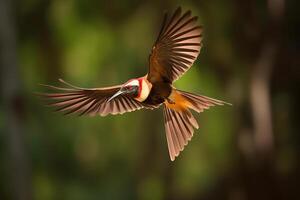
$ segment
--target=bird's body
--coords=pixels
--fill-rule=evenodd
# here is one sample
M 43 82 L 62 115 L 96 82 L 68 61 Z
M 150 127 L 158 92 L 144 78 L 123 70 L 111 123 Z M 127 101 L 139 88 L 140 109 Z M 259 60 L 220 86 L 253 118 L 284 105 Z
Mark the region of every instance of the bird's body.
M 151 105 L 158 105 L 162 104 L 165 100 L 166 99 L 167 99 L 170 94 L 172 89 L 170 84 L 162 82 L 157 82 L 159 83 L 152 84 L 152 87 L 148 97 L 145 99 L 144 103 Z
M 169 154 L 172 161 L 178 156 L 193 135 L 194 129 L 199 127 L 197 122 L 189 109 L 200 112 L 212 106 L 228 104 L 225 102 L 204 96 L 182 91 L 177 89 L 173 86 L 173 82 L 185 73 L 190 68 L 200 52 L 202 36 L 202 27 L 194 25 L 198 17 L 192 17 L 190 10 L 182 14 L 179 7 L 169 19 L 166 14 L 158 37 L 152 49 L 149 59 L 149 71 L 145 76 L 132 79 L 121 85 L 104 88 L 82 88 L 74 86 L 62 80 L 59 80 L 69 87 L 64 88 L 46 85 L 49 88 L 60 91 L 57 93 L 51 93 L 41 94 L 42 96 L 52 100 L 49 105 L 57 107 L 56 111 L 62 111 L 66 114 L 75 113 L 79 113 L 79 115 L 99 115 L 104 116 L 108 114 L 121 114 L 143 108 L 156 109 L 163 104 L 165 125 Z

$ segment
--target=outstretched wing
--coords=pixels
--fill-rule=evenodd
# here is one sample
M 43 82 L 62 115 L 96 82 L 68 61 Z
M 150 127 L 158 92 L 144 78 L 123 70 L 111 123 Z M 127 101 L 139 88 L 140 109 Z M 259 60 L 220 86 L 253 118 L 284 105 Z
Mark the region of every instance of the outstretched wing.
M 199 53 L 201 48 L 202 32 L 202 27 L 195 25 L 197 18 L 196 16 L 191 16 L 191 11 L 188 11 L 181 15 L 181 8 L 179 7 L 174 13 L 170 19 L 166 13 L 164 19 L 164 20 L 158 37 L 153 47 L 149 60 L 149 69 L 148 80 L 153 83 L 157 81 L 166 80 L 172 82 L 176 80 L 188 70 L 192 65 L 196 59 Z
M 55 111 L 60 111 L 66 114 L 77 113 L 80 115 L 89 115 L 93 116 L 99 113 L 101 116 L 105 116 L 108 114 L 124 114 L 122 113 L 138 110 L 144 107 L 144 105 L 128 96 L 120 95 L 108 102 L 108 99 L 116 93 L 122 86 L 115 86 L 103 88 L 82 88 L 74 86 L 60 79 L 59 80 L 68 87 L 57 87 L 49 85 L 42 85 L 48 88 L 54 90 L 54 92 L 46 93 L 38 93 L 38 95 L 50 101 L 46 104 L 53 107 L 56 107 Z

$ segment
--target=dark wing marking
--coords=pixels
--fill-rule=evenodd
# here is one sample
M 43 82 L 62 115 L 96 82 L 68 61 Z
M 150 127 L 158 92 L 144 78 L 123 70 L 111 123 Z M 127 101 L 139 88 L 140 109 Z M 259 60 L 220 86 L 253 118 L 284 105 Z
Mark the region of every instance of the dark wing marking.
M 165 15 L 159 35 L 153 47 L 149 60 L 149 69 L 148 80 L 153 83 L 157 81 L 166 80 L 172 82 L 176 80 L 188 70 L 192 65 L 196 59 L 199 53 L 201 48 L 202 32 L 202 27 L 195 25 L 197 17 L 191 15 L 191 11 L 188 11 L 181 15 L 181 8 L 179 7 L 169 19 L 167 13 Z
M 78 113 L 80 115 L 89 115 L 93 116 L 99 113 L 101 116 L 105 116 L 108 114 L 124 114 L 122 113 L 138 110 L 145 107 L 143 104 L 128 96 L 121 95 L 115 98 L 108 102 L 108 99 L 118 91 L 121 87 L 120 85 L 116 86 L 109 87 L 103 88 L 82 88 L 74 86 L 60 79 L 60 82 L 64 83 L 67 87 L 65 88 L 48 85 L 42 85 L 56 91 L 49 93 L 38 93 L 38 95 L 45 98 L 50 101 L 46 104 L 56 108 L 55 111 L 65 112 L 64 114 Z

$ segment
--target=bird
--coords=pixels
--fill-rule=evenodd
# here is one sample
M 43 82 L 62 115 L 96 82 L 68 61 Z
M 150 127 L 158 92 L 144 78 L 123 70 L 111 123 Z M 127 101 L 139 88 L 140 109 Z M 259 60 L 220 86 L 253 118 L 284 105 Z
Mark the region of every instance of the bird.
M 202 47 L 202 37 L 203 27 L 196 24 L 198 16 L 193 16 L 190 10 L 183 12 L 180 6 L 170 15 L 166 12 L 157 38 L 152 48 L 149 56 L 148 73 L 141 77 L 130 79 L 122 84 L 110 87 L 92 88 L 82 88 L 69 83 L 59 78 L 59 80 L 63 86 L 59 87 L 45 84 L 40 84 L 52 92 L 39 93 L 39 95 L 47 100 L 47 105 L 54 107 L 56 112 L 62 112 L 66 115 L 75 113 L 80 116 L 85 115 L 94 116 L 98 115 L 103 116 L 110 114 L 114 115 L 143 109 L 156 109 L 163 106 L 164 125 L 170 161 L 174 161 L 191 139 L 194 133 L 194 129 L 200 128 L 197 122 L 191 111 L 195 111 L 199 113 L 213 106 L 220 105 L 232 105 L 227 102 L 181 90 L 174 87 L 173 83 L 189 70 L 197 58 Z

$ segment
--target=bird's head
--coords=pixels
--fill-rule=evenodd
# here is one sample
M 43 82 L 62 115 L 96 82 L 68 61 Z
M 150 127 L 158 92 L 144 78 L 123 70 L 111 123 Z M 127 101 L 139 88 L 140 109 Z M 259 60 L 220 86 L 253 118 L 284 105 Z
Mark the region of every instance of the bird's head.
M 135 98 L 139 96 L 140 91 L 140 87 L 141 81 L 138 79 L 130 79 L 130 80 L 123 84 L 119 91 L 114 94 L 108 101 L 108 102 L 120 95 L 124 95 L 129 96 L 133 98 Z

